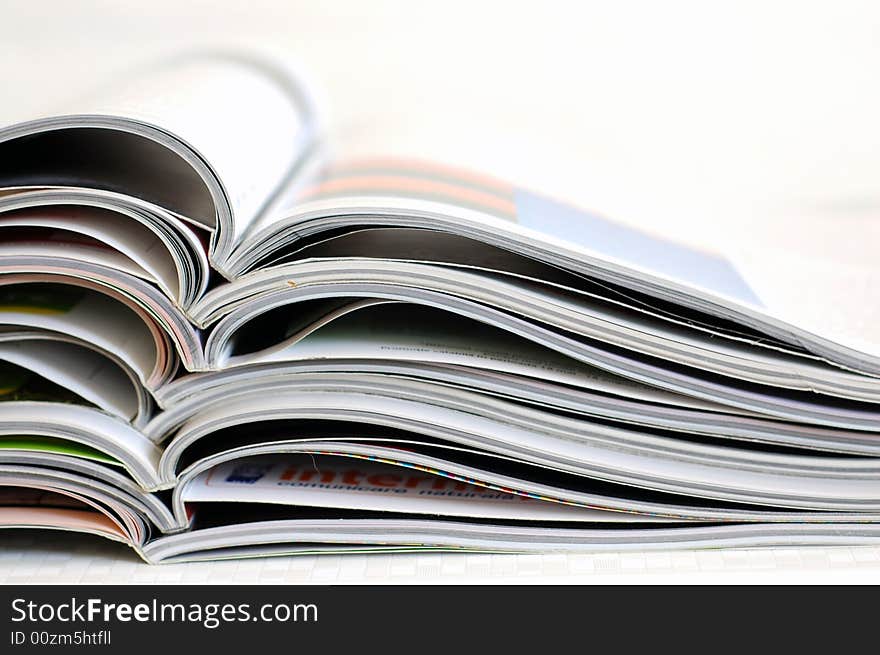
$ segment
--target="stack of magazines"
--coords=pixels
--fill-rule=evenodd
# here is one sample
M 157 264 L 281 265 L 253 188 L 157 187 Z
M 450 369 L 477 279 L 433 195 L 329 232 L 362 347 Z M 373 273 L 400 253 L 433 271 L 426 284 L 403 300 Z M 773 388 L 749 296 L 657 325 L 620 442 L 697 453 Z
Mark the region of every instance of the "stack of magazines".
M 452 550 L 507 552 L 865 544 L 880 541 L 880 345 L 869 338 L 847 337 L 787 320 L 730 261 L 481 175 L 433 163 L 384 158 L 350 160 L 329 155 L 315 103 L 297 76 L 283 64 L 240 55 L 207 53 L 178 58 L 140 70 L 60 110 L 0 130 L 0 527 L 84 531 L 126 543 L 150 563 L 296 553 Z

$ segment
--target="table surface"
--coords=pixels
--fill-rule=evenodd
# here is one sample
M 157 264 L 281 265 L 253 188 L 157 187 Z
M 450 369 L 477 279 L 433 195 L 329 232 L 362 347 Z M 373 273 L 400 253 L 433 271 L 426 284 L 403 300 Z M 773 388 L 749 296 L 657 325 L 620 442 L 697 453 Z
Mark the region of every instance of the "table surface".
M 468 164 L 685 241 L 707 245 L 756 242 L 814 256 L 838 248 L 848 256 L 865 255 L 873 237 L 880 238 L 880 85 L 879 4 L 838 2 L 815 10 L 802 3 L 736 3 L 725 8 L 698 2 L 649 3 L 543 2 L 527 8 L 504 2 L 268 2 L 264 0 L 193 2 L 113 2 L 43 3 L 0 1 L 0 76 L 0 123 L 21 119 L 156 55 L 200 45 L 241 45 L 264 48 L 296 58 L 322 91 L 331 132 L 344 150 L 412 154 Z M 880 581 L 880 547 L 518 556 L 459 554 L 275 558 L 263 560 L 149 567 L 124 547 L 77 535 L 20 533 L 0 540 L 0 582 L 294 582 L 637 581 L 730 582 Z M 852 239 L 853 230 L 872 238 Z
M 279 557 L 233 561 L 158 565 L 144 564 L 128 546 L 85 535 L 27 531 L 4 536 L 0 542 L 0 584 L 103 584 L 107 583 L 160 584 L 369 584 L 462 583 L 479 582 L 505 584 L 574 583 L 588 584 L 635 583 L 741 584 L 776 583 L 880 583 L 880 547 L 727 549 L 659 552 L 620 552 L 529 555 L 472 554 L 450 553 L 380 555 L 334 555 Z

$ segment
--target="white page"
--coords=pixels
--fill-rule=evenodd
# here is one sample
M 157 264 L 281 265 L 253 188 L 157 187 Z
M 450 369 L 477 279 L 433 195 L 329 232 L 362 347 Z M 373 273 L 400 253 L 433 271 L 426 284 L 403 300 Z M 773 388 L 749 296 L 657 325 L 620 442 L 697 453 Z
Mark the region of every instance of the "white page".
M 138 414 L 138 396 L 133 386 L 134 382 L 112 361 L 99 353 L 84 347 L 62 342 L 42 339 L 0 343 L 0 358 L 32 371 L 68 390 L 104 410 L 131 422 Z
M 9 214 L 0 214 L 0 227 L 44 227 L 78 233 L 95 239 L 122 253 L 141 269 L 140 276 L 156 281 L 172 299 L 178 299 L 181 289 L 179 273 L 169 249 L 155 233 L 137 222 L 98 208 L 69 206 L 50 206 L 17 211 Z
M 167 475 L 183 448 L 199 434 L 251 421 L 290 418 L 353 420 L 408 430 L 479 448 L 495 448 L 492 443 L 500 443 L 523 457 L 558 469 L 582 472 L 604 480 L 675 493 L 687 493 L 705 497 L 804 509 L 875 509 L 879 507 L 877 471 L 857 476 L 841 476 L 841 459 L 806 457 L 750 452 L 747 464 L 735 458 L 739 449 L 701 446 L 702 457 L 688 457 L 682 453 L 662 452 L 673 440 L 635 431 L 628 433 L 638 439 L 625 444 L 600 425 L 585 425 L 581 437 L 555 435 L 430 404 L 371 395 L 327 392 L 298 394 L 290 391 L 236 401 L 206 410 L 186 423 L 166 448 L 160 469 Z M 821 465 L 826 468 L 806 470 Z
M 103 247 L 98 247 L 93 244 L 73 239 L 69 240 L 62 238 L 59 232 L 56 238 L 39 241 L 10 241 L 0 244 L 0 256 L 12 256 L 57 257 L 90 263 L 118 270 L 130 275 L 156 283 L 155 279 L 136 262 L 123 253 Z
M 454 365 L 534 378 L 557 384 L 564 384 L 652 402 L 715 409 L 713 404 L 654 388 L 602 371 L 504 331 L 471 321 L 462 322 L 440 312 L 428 314 L 418 307 L 400 304 L 400 311 L 383 316 L 382 312 L 390 307 L 380 307 L 371 312 L 372 303 L 365 301 L 351 306 L 356 312 L 326 323 L 319 321 L 319 328 L 286 347 L 272 348 L 256 353 L 231 357 L 223 364 L 227 366 L 286 361 L 333 359 L 366 359 L 400 361 Z
M 82 290 L 75 287 L 66 287 L 67 295 L 59 299 L 54 292 L 43 294 L 44 284 L 29 284 L 25 286 L 0 287 L 0 323 L 43 329 L 63 334 L 69 334 L 114 354 L 136 371 L 144 382 L 150 378 L 158 358 L 155 340 L 147 325 L 132 311 L 119 302 L 99 293 Z
M 152 489 L 158 484 L 157 471 L 162 451 L 139 431 L 126 422 L 95 409 L 74 404 L 36 401 L 13 401 L 0 403 L 0 434 L 15 436 L 21 435 L 21 426 L 30 424 L 38 430 L 37 434 L 76 441 L 106 453 L 122 463 L 143 488 Z
M 285 178 L 300 156 L 311 128 L 297 97 L 279 81 L 282 73 L 247 59 L 225 55 L 181 57 L 141 76 L 136 73 L 96 101 L 99 113 L 126 116 L 156 125 L 181 138 L 197 150 L 217 173 L 228 194 L 234 217 L 234 232 L 229 237 L 237 238 L 258 215 L 264 204 Z

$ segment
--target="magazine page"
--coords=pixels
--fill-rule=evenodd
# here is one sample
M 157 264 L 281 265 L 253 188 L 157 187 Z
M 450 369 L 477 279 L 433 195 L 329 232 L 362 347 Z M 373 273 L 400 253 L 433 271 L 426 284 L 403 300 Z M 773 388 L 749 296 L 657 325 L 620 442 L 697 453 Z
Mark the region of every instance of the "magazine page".
M 0 527 L 49 527 L 54 529 L 87 531 L 129 542 L 139 543 L 144 537 L 144 527 L 125 509 L 117 504 L 112 512 L 108 507 L 103 507 L 84 490 L 79 491 L 46 485 L 31 481 L 27 486 L 12 486 L 25 480 L 0 472 Z
M 880 399 L 880 382 L 872 378 L 831 366 L 819 358 L 744 329 L 739 332 L 643 308 L 637 309 L 620 302 L 609 301 L 595 294 L 519 276 L 500 274 L 481 268 L 430 265 L 419 262 L 365 258 L 311 260 L 287 264 L 247 277 L 218 293 L 230 296 L 229 305 L 247 302 L 242 296 L 272 293 L 274 302 L 285 293 L 295 300 L 295 294 L 315 288 L 332 297 L 334 288 L 351 289 L 351 295 L 366 303 L 397 298 L 414 301 L 395 311 L 419 313 L 418 296 L 437 296 L 432 304 L 447 303 L 450 313 L 456 311 L 455 302 L 446 302 L 446 298 L 465 300 L 501 310 L 539 324 L 548 324 L 558 332 L 579 336 L 662 360 L 753 383 L 809 391 L 870 402 Z M 293 281 L 296 291 L 281 291 L 276 284 Z M 204 300 L 206 306 L 220 300 L 216 292 Z M 335 316 L 328 312 L 327 321 Z
M 149 417 L 149 405 L 145 405 L 145 398 L 138 393 L 139 381 L 128 376 L 125 371 L 108 358 L 93 350 L 64 342 L 42 339 L 13 342 L 0 341 L 0 360 L 41 377 L 88 403 L 123 419 L 135 423 L 141 423 Z M 5 376 L 10 368 L 6 366 L 0 369 Z M 9 388 L 8 383 L 4 383 L 4 388 Z
M 102 294 L 68 285 L 42 284 L 0 285 L 0 319 L 5 324 L 39 329 L 61 334 L 70 334 L 85 342 L 91 343 L 108 352 L 112 353 L 136 371 L 142 383 L 146 385 L 154 378 L 163 356 L 159 351 L 154 335 L 140 317 L 122 304 Z
M 57 454 L 89 460 L 112 466 L 120 466 L 120 462 L 99 450 L 76 442 L 63 440 L 51 437 L 35 436 L 1 436 L 0 441 L 0 450 L 9 451 L 26 451 L 30 453 L 36 453 Z
M 459 232 L 465 234 L 472 223 L 499 230 L 526 243 L 558 247 L 619 269 L 629 269 L 729 298 L 743 304 L 760 307 L 760 301 L 733 266 L 720 255 L 677 244 L 662 237 L 629 227 L 605 217 L 518 188 L 494 177 L 427 161 L 374 157 L 337 161 L 290 203 L 288 224 L 305 222 L 313 215 L 341 216 L 363 214 L 369 208 L 386 210 L 388 225 L 405 216 L 424 218 L 434 213 L 459 220 Z
M 165 447 L 159 470 L 164 479 L 176 478 L 189 449 L 210 448 L 211 436 L 226 428 L 270 421 L 289 421 L 291 430 L 304 419 L 317 422 L 343 420 L 376 428 L 388 428 L 424 435 L 458 445 L 516 456 L 543 466 L 619 484 L 677 494 L 686 494 L 732 502 L 816 510 L 873 511 L 880 507 L 874 496 L 880 471 L 875 460 L 840 457 L 814 457 L 744 448 L 698 444 L 641 430 L 626 430 L 597 423 L 569 422 L 562 417 L 541 416 L 536 413 L 503 413 L 503 403 L 488 415 L 374 394 L 287 391 L 231 400 L 222 407 L 211 408 L 189 419 Z
M 610 420 L 625 426 L 640 425 L 650 429 L 672 430 L 687 438 L 691 435 L 703 435 L 712 439 L 727 439 L 833 453 L 873 456 L 880 454 L 880 444 L 873 433 L 834 429 L 770 419 L 721 405 L 690 406 L 686 397 L 677 403 L 675 394 L 663 399 L 662 390 L 655 400 L 638 392 L 614 391 L 612 385 L 582 389 L 526 377 L 467 367 L 413 362 L 335 358 L 306 360 L 247 366 L 185 376 L 161 388 L 156 399 L 163 409 L 143 429 L 150 439 L 160 441 L 210 403 L 227 401 L 235 397 L 271 393 L 278 388 L 295 385 L 300 390 L 319 391 L 372 392 L 404 398 L 418 398 L 424 402 L 470 408 L 477 412 L 487 410 L 483 398 L 510 401 L 510 412 L 516 412 L 523 408 L 536 408 L 549 412 L 565 412 L 581 420 Z M 461 399 L 475 393 L 479 395 L 466 402 Z
M 504 311 L 490 304 L 427 289 L 415 284 L 396 284 L 394 277 L 355 283 L 353 270 L 349 281 L 340 281 L 330 262 L 302 262 L 295 278 L 290 277 L 285 267 L 281 267 L 271 281 L 261 280 L 269 271 L 256 273 L 234 284 L 237 302 L 230 302 L 221 312 L 228 312 L 212 330 L 206 343 L 206 357 L 215 363 L 231 335 L 252 320 L 251 325 L 267 325 L 303 302 L 329 298 L 350 298 L 371 297 L 397 301 L 406 305 L 433 307 L 459 323 L 461 331 L 471 330 L 474 323 L 485 324 L 499 331 L 508 332 L 561 355 L 622 377 L 684 395 L 782 419 L 848 429 L 875 430 L 878 418 L 877 404 L 870 401 L 877 395 L 876 381 L 869 377 L 831 370 L 831 378 L 812 383 L 805 375 L 803 380 L 781 366 L 760 369 L 761 359 L 733 358 L 739 367 L 718 378 L 706 363 L 716 356 L 712 349 L 692 351 L 686 358 L 689 363 L 705 362 L 702 366 L 682 366 L 670 356 L 671 361 L 622 348 L 612 332 L 604 339 L 587 339 L 541 322 L 539 317 L 524 317 L 515 311 Z M 368 311 L 376 311 L 395 305 L 379 304 Z M 732 342 L 738 350 L 750 347 Z M 801 366 L 805 374 L 810 373 L 810 366 Z M 649 332 L 641 336 L 651 341 Z
M 209 230 L 220 229 L 216 242 L 219 257 L 230 248 L 293 173 L 316 137 L 311 102 L 293 72 L 281 64 L 252 56 L 218 52 L 181 55 L 131 72 L 123 78 L 72 101 L 28 125 L 12 126 L 0 132 L 0 151 L 7 153 L 0 168 L 0 187 L 24 186 L 29 187 L 61 186 L 95 188 L 131 194 L 162 207 Z M 24 150 L 13 140 L 30 129 L 43 135 Z M 87 141 L 93 156 L 85 159 L 76 154 Z
M 8 496 L 4 501 L 10 505 L 0 505 L 0 527 L 36 527 L 94 533 L 121 541 L 127 541 L 128 537 L 123 530 L 105 515 L 99 512 L 76 508 L 81 506 L 76 504 L 72 507 L 52 507 L 49 498 L 45 498 L 42 505 L 29 505 L 30 498 Z
M 349 304 L 325 315 L 306 330 L 285 330 L 283 323 L 276 323 L 283 331 L 295 333 L 276 345 L 249 352 L 256 344 L 247 342 L 247 334 L 240 335 L 226 346 L 227 357 L 218 361 L 223 367 L 326 358 L 345 360 L 390 360 L 406 362 L 436 363 L 504 373 L 654 402 L 710 408 L 712 403 L 684 397 L 613 375 L 506 332 L 474 322 L 465 322 L 452 314 L 400 303 L 361 302 Z M 296 311 L 289 320 L 297 327 L 303 319 L 302 312 Z M 265 331 L 259 331 L 260 338 L 266 338 Z M 235 354 L 239 348 L 243 354 Z
M 298 249 L 296 241 L 320 239 L 321 235 L 342 227 L 353 230 L 375 227 L 403 227 L 446 232 L 502 248 L 668 302 L 742 324 L 856 371 L 880 372 L 880 361 L 871 348 L 862 351 L 855 340 L 835 341 L 827 329 L 811 330 L 790 321 L 791 313 L 767 304 L 753 287 L 761 285 L 752 271 L 746 278 L 729 256 L 681 244 L 605 217 L 487 177 L 419 161 L 376 158 L 353 162 L 341 161 L 303 191 L 288 216 L 249 241 L 253 251 L 249 266 L 268 266 Z M 239 272 L 249 270 L 246 263 Z
M 83 246 L 92 243 L 101 244 L 101 248 L 90 249 L 91 258 L 98 258 L 105 245 L 123 255 L 128 263 L 115 259 L 111 260 L 129 273 L 136 274 L 156 283 L 170 298 L 178 302 L 182 300 L 183 287 L 192 281 L 184 279 L 185 264 L 175 257 L 171 244 L 165 243 L 153 232 L 146 227 L 133 221 L 122 220 L 108 211 L 98 208 L 69 207 L 51 207 L 0 214 L 0 230 L 19 241 L 22 237 L 62 245 L 66 243 L 77 245 L 77 236 L 81 237 Z M 68 254 L 69 248 L 60 251 Z
M 24 384 L 9 392 L 0 403 L 0 441 L 5 443 L 2 460 L 6 462 L 31 463 L 52 469 L 72 469 L 91 477 L 102 477 L 106 464 L 124 467 L 127 479 L 134 481 L 139 489 L 154 490 L 162 485 L 157 472 L 162 452 L 140 431 L 129 423 L 93 407 L 82 405 L 78 398 L 63 395 L 63 390 L 57 387 L 47 389 L 45 384 L 38 386 Z M 33 462 L 24 461 L 42 454 L 46 456 Z M 81 457 L 86 458 L 76 465 L 70 463 Z M 101 458 L 94 456 L 93 451 L 101 452 Z M 113 462 L 105 462 L 105 458 L 111 458 Z
M 361 510 L 485 518 L 501 518 L 526 521 L 647 522 L 662 520 L 654 517 L 593 509 L 532 498 L 522 493 L 512 493 L 455 479 L 439 471 L 425 471 L 415 467 L 397 466 L 366 460 L 347 461 L 325 456 L 280 455 L 236 460 L 215 467 L 188 482 L 182 494 L 182 500 L 187 503 L 221 502 L 234 503 L 264 503 Z
M 168 296 L 185 310 L 205 292 L 210 274 L 208 259 L 209 238 L 206 233 L 195 231 L 182 220 L 168 211 L 132 196 L 108 191 L 82 188 L 43 188 L 0 191 L 1 225 L 20 232 L 30 232 L 45 235 L 51 229 L 64 230 L 70 236 L 77 235 L 83 239 L 92 239 L 99 244 L 123 254 L 147 271 Z

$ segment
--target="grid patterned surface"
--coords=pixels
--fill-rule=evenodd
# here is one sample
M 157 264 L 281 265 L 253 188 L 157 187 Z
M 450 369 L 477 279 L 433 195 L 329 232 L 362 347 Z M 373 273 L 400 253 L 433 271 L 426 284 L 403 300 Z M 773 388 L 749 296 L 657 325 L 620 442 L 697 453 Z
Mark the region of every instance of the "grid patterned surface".
M 644 553 L 632 552 L 589 554 L 497 555 L 439 554 L 311 556 L 152 566 L 145 564 L 124 546 L 91 537 L 67 534 L 22 532 L 0 536 L 0 584 L 100 584 L 121 583 L 146 584 L 284 584 L 466 583 L 471 582 L 502 583 L 649 583 L 674 582 L 697 583 L 767 583 L 880 582 L 880 547 L 796 548 L 684 551 Z

